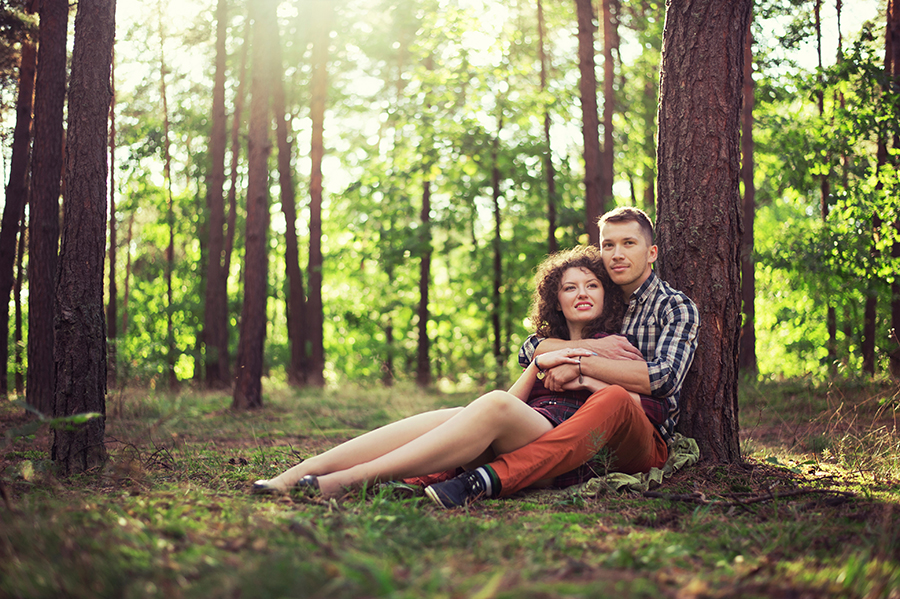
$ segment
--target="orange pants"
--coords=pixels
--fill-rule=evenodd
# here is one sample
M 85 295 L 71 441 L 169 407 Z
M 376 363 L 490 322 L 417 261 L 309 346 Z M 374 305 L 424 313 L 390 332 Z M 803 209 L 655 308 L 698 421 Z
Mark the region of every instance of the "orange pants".
M 506 496 L 542 480 L 554 478 L 576 468 L 588 461 L 602 448 L 608 448 L 612 457 L 611 466 L 613 470 L 630 474 L 649 471 L 653 467 L 663 467 L 668 457 L 667 445 L 640 406 L 621 386 L 611 386 L 594 393 L 573 416 L 531 443 L 515 451 L 500 456 L 489 464 L 500 479 L 502 486 L 500 496 Z

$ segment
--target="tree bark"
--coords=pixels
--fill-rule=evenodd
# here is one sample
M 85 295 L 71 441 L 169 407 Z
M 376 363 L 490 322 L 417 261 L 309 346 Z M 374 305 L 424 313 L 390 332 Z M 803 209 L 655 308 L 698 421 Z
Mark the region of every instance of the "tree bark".
M 613 195 L 614 161 L 613 117 L 616 109 L 615 90 L 614 86 L 615 76 L 614 50 L 618 48 L 618 33 L 617 29 L 618 13 L 614 14 L 614 0 L 601 0 L 603 16 L 604 72 L 604 140 L 601 159 L 601 210 L 604 211 L 612 207 Z
M 682 391 L 680 431 L 697 439 L 704 458 L 716 462 L 735 462 L 740 460 L 738 433 L 737 363 L 740 322 L 740 257 L 741 225 L 739 183 L 740 162 L 739 141 L 744 45 L 752 0 L 686 0 L 667 4 L 660 85 L 658 172 L 658 223 L 661 276 L 696 301 L 701 317 L 697 354 Z
M 18 93 L 16 105 L 16 123 L 13 135 L 9 182 L 6 188 L 6 199 L 0 229 L 0 307 L 0 380 L 0 397 L 5 397 L 8 391 L 8 377 L 9 297 L 14 284 L 17 240 L 28 194 L 28 174 L 31 150 L 31 135 L 36 63 L 36 47 L 32 40 L 26 36 L 22 43 L 19 71 Z
M 238 78 L 238 87 L 234 101 L 234 113 L 232 118 L 231 141 L 230 186 L 228 196 L 228 213 L 226 221 L 225 243 L 222 268 L 223 274 L 221 293 L 226 299 L 227 308 L 227 281 L 229 277 L 236 229 L 237 195 L 238 177 L 241 147 L 240 134 L 245 96 L 247 61 L 250 47 L 249 40 L 250 25 L 248 16 L 245 31 L 245 36 L 241 51 L 241 57 Z M 225 341 L 227 346 L 228 342 L 227 309 L 226 318 Z
M 429 355 L 430 349 L 430 342 L 427 330 L 427 325 L 429 318 L 429 298 L 432 246 L 430 213 L 431 209 L 431 181 L 426 178 L 423 182 L 422 204 L 420 213 L 421 231 L 421 248 L 419 286 L 419 302 L 417 311 L 418 323 L 418 332 L 416 382 L 420 386 L 425 387 L 430 385 L 432 380 Z
M 494 226 L 494 233 L 492 242 L 493 258 L 493 286 L 492 291 L 493 297 L 491 315 L 491 319 L 493 331 L 493 352 L 495 363 L 496 374 L 495 378 L 498 383 L 503 380 L 503 352 L 501 318 L 502 307 L 501 302 L 501 292 L 503 280 L 502 256 L 501 217 L 500 201 L 501 195 L 500 183 L 501 179 L 501 172 L 499 166 L 499 149 L 500 137 L 503 126 L 502 112 L 498 119 L 498 129 L 492 145 L 492 202 Z
M 268 158 L 271 148 L 269 137 L 270 95 L 275 74 L 273 62 L 275 37 L 271 33 L 277 26 L 276 16 L 277 0 L 259 0 L 250 4 L 251 16 L 253 23 L 251 98 L 250 114 L 247 209 L 245 232 L 244 297 L 237 360 L 236 383 L 233 396 L 233 408 L 242 410 L 262 407 L 262 393 L 261 378 L 263 373 L 264 345 L 267 321 L 266 306 L 268 282 L 267 278 L 268 188 Z
M 594 50 L 594 14 L 591 0 L 575 0 L 578 24 L 578 47 L 580 78 L 579 85 L 582 111 L 583 151 L 585 178 L 586 230 L 590 243 L 595 244 L 599 242 L 599 230 L 596 224 L 602 210 L 602 191 L 603 187 L 598 115 Z
M 744 185 L 743 206 L 743 232 L 741 252 L 741 290 L 743 313 L 743 321 L 740 335 L 739 370 L 751 376 L 756 376 L 758 370 L 755 347 L 755 263 L 753 254 L 754 244 L 755 193 L 754 174 L 754 144 L 753 137 L 754 83 L 752 76 L 752 35 L 749 29 L 753 19 L 749 19 L 744 54 L 742 127 L 741 142 L 742 152 L 741 177 Z
M 115 172 L 116 128 L 115 111 L 116 105 L 115 82 L 115 57 L 113 52 L 113 61 L 110 80 L 111 96 L 109 115 L 109 257 L 109 282 L 107 312 L 108 365 L 107 380 L 109 386 L 113 387 L 117 386 L 117 306 L 118 302 L 116 277 L 117 269 L 117 237 L 115 191 Z
M 228 16 L 228 0 L 218 0 L 216 7 L 217 35 L 216 40 L 216 62 L 213 91 L 210 142 L 210 163 L 207 180 L 207 206 L 209 214 L 207 276 L 204 307 L 205 379 L 206 385 L 211 388 L 224 388 L 230 386 L 228 374 L 227 314 L 227 296 L 225 292 L 225 274 L 222 267 L 224 244 L 225 211 L 224 206 L 225 160 L 227 135 L 225 101 L 225 86 L 227 51 L 226 47 Z
M 23 396 L 25 389 L 25 385 L 23 365 L 23 353 L 22 308 L 21 293 L 24 275 L 23 260 L 26 249 L 26 238 L 27 232 L 26 219 L 23 213 L 19 236 L 16 267 L 16 279 L 13 293 L 14 293 L 14 366 L 15 391 L 18 396 Z
M 556 239 L 557 203 L 557 196 L 554 163 L 553 165 L 550 132 L 551 119 L 549 104 L 544 104 L 543 117 L 544 149 L 543 166 L 547 189 L 548 250 L 548 254 L 552 254 L 558 251 L 558 244 Z M 537 0 L 538 38 L 538 55 L 540 63 L 540 89 L 542 94 L 546 92 L 547 84 L 548 59 L 545 47 L 545 24 L 542 0 Z
M 886 44 L 890 51 L 890 68 L 889 72 L 895 92 L 900 88 L 900 0 L 888 0 Z M 895 275 L 891 285 L 891 349 L 889 353 L 889 366 L 891 375 L 896 379 L 900 379 L 900 279 Z M 891 255 L 894 260 L 894 264 L 900 264 L 900 242 L 895 240 L 900 238 L 900 219 L 895 219 L 892 224 L 896 237 L 891 249 Z M 900 151 L 900 136 L 895 132 L 892 143 L 895 150 Z M 896 117 L 900 119 L 900 107 L 895 103 Z M 895 155 L 892 162 L 895 169 L 899 166 Z
M 166 341 L 166 371 L 168 379 L 168 386 L 171 390 L 177 387 L 178 381 L 175 370 L 176 356 L 176 347 L 174 331 L 174 300 L 173 283 L 174 259 L 174 236 L 175 222 L 171 170 L 170 125 L 166 81 L 167 67 L 165 57 L 165 31 L 163 23 L 164 4 L 160 0 L 158 8 L 160 42 L 159 51 L 161 108 L 163 119 L 163 130 L 164 176 L 166 187 L 166 216 L 168 232 L 168 243 L 166 251 L 166 269 L 165 267 L 167 332 Z
M 310 115 L 312 122 L 310 194 L 310 243 L 308 273 L 309 278 L 307 324 L 311 349 L 311 357 L 308 383 L 315 385 L 324 385 L 324 323 L 322 295 L 323 270 L 323 258 L 321 246 L 322 228 L 322 202 L 323 182 L 322 178 L 324 117 L 328 85 L 327 72 L 329 45 L 333 7 L 329 0 L 316 0 L 313 4 L 313 13 L 320 21 L 316 30 L 312 54 L 313 73 L 311 86 L 312 92 Z
M 58 277 L 55 363 L 56 371 L 55 416 L 66 416 L 93 411 L 102 415 L 72 429 L 64 428 L 55 431 L 51 456 L 65 475 L 86 471 L 102 463 L 106 455 L 105 445 L 106 339 L 103 298 L 106 217 L 107 125 L 111 96 L 110 75 L 115 27 L 115 0 L 79 0 L 75 23 L 75 35 L 69 96 L 65 211 Z
M 292 147 L 289 140 L 291 115 L 287 112 L 283 79 L 282 56 L 279 42 L 275 47 L 277 68 L 274 83 L 273 107 L 276 121 L 276 132 L 278 151 L 278 168 L 282 210 L 285 217 L 285 266 L 288 290 L 286 300 L 287 325 L 290 348 L 290 359 L 287 369 L 287 377 L 289 385 L 298 386 L 306 385 L 307 380 L 306 348 L 307 344 L 306 330 L 304 325 L 306 317 L 306 300 L 303 276 L 299 261 L 299 245 L 296 230 L 296 197 L 292 165 Z
M 28 277 L 29 283 L 26 402 L 47 415 L 53 411 L 55 382 L 54 359 L 54 314 L 57 260 L 59 237 L 59 202 L 63 163 L 63 109 L 66 91 L 66 47 L 68 12 L 68 2 L 64 0 L 43 0 L 40 11 L 39 50 L 35 89 L 34 118 L 34 144 L 32 152 L 32 163 Z

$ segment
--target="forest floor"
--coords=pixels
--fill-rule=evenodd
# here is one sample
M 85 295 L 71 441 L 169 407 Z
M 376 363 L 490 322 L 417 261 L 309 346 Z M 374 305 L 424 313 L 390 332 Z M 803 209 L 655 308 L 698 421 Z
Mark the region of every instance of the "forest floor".
M 886 383 L 742 383 L 740 403 L 742 464 L 718 465 L 701 462 L 673 474 L 649 496 L 632 492 L 564 496 L 526 493 L 509 500 L 484 500 L 465 510 L 440 510 L 424 497 L 398 498 L 387 488 L 356 493 L 336 502 L 296 496 L 256 496 L 248 493 L 252 479 L 269 477 L 300 459 L 376 426 L 424 409 L 466 403 L 473 394 L 424 393 L 410 387 L 295 392 L 267 381 L 264 409 L 248 413 L 231 412 L 229 395 L 188 390 L 170 395 L 140 388 L 112 391 L 107 406 L 108 463 L 93 473 L 65 480 L 54 475 L 49 456 L 52 433 L 45 426 L 29 437 L 8 437 L 29 420 L 13 402 L 0 403 L 0 428 L 8 438 L 0 441 L 0 597 L 414 597 L 543 598 L 547 597 L 800 598 L 809 597 L 900 598 L 900 387 Z

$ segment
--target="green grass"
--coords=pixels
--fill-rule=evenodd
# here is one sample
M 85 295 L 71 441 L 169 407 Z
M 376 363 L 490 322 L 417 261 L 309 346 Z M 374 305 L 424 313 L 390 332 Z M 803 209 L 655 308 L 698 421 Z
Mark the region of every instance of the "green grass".
M 67 481 L 53 476 L 47 430 L 0 448 L 0 476 L 10 501 L 0 505 L 0 597 L 478 597 L 482 598 L 617 597 L 900 597 L 900 446 L 895 426 L 898 388 L 885 384 L 818 387 L 807 383 L 743 384 L 741 403 L 742 447 L 748 466 L 699 464 L 676 474 L 657 490 L 669 499 L 617 493 L 585 498 L 533 493 L 514 499 L 481 502 L 468 510 L 441 511 L 422 498 L 398 499 L 385 490 L 356 493 L 340 502 L 294 497 L 249 496 L 249 481 L 275 474 L 298 460 L 366 430 L 420 410 L 464 403 L 472 397 L 421 392 L 411 387 L 302 392 L 271 386 L 262 410 L 236 415 L 225 394 L 186 391 L 173 396 L 134 388 L 112 394 L 108 407 L 109 462 L 100 470 Z M 22 423 L 16 408 L 0 406 L 0 422 L 5 429 Z

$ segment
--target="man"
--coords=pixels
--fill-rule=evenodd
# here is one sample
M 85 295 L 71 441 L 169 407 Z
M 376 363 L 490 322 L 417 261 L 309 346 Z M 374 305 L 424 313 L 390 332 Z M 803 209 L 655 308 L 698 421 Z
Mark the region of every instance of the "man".
M 657 277 L 651 268 L 659 251 L 654 243 L 652 223 L 644 212 L 632 207 L 622 207 L 604 214 L 599 220 L 601 252 L 606 269 L 629 303 L 622 329 L 623 336 L 609 336 L 601 339 L 570 341 L 529 337 L 520 352 L 519 363 L 525 366 L 545 352 L 567 347 L 587 347 L 598 355 L 583 358 L 580 365 L 562 365 L 545 372 L 544 385 L 551 390 L 561 390 L 562 386 L 583 374 L 612 385 L 593 394 L 573 416 L 535 441 L 511 453 L 502 455 L 489 464 L 427 488 L 426 494 L 443 507 L 460 507 L 480 498 L 506 496 L 540 481 L 553 479 L 587 462 L 604 447 L 611 451 L 614 469 L 627 473 L 646 472 L 652 467 L 662 467 L 668 456 L 667 442 L 671 441 L 678 418 L 680 389 L 695 354 L 700 314 L 692 301 Z M 641 394 L 641 402 L 635 401 L 627 391 Z

